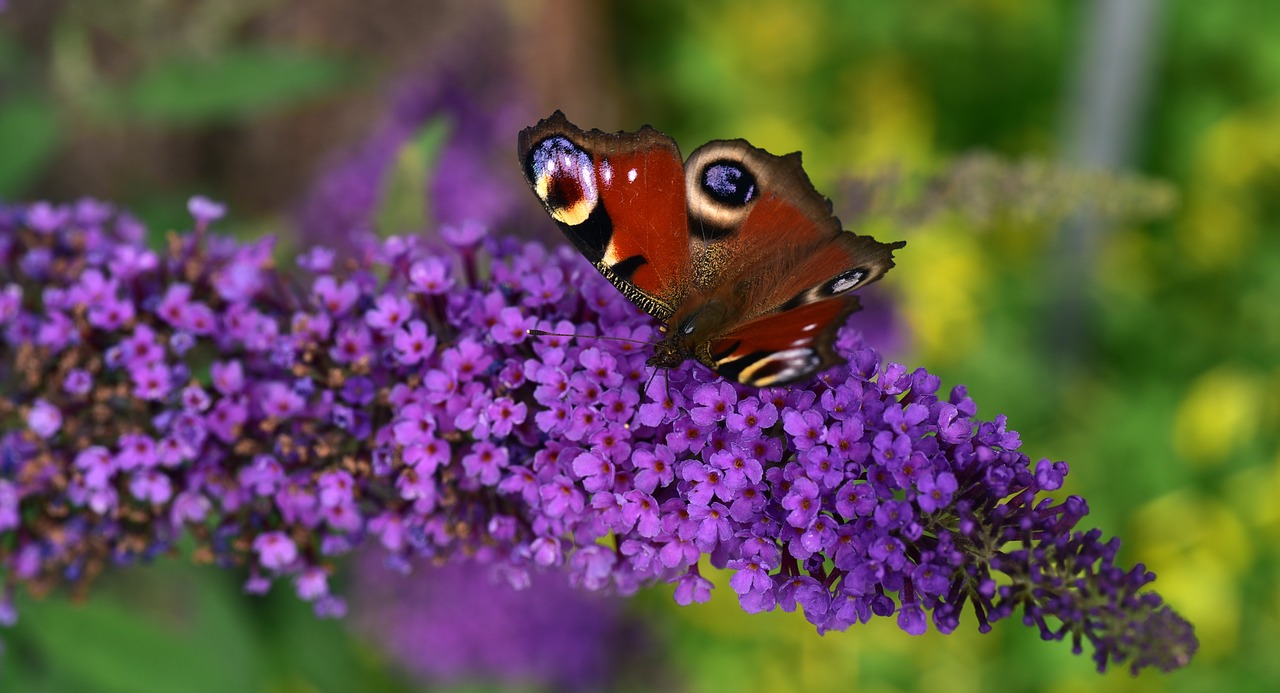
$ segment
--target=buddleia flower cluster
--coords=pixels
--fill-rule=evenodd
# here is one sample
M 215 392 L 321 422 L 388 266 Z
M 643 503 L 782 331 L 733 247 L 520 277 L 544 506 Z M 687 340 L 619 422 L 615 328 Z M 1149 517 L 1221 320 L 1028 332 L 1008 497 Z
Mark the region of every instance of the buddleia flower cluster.
M 727 383 L 695 363 L 656 374 L 644 364 L 658 329 L 573 251 L 491 235 L 476 223 L 445 227 L 436 243 L 413 237 L 364 238 L 350 254 L 310 248 L 290 268 L 277 267 L 272 239 L 235 242 L 209 231 L 224 210 L 196 197 L 193 229 L 149 250 L 138 221 L 102 202 L 0 208 L 0 569 L 4 572 L 3 618 L 13 621 L 13 591 L 83 590 L 104 570 L 187 549 L 196 560 L 242 570 L 248 593 L 285 581 L 322 616 L 343 615 L 346 604 L 328 584 L 337 560 L 361 544 L 380 546 L 389 565 L 407 567 L 414 558 L 478 561 L 519 587 L 537 570 L 557 569 L 576 587 L 627 594 L 656 583 L 672 583 L 680 605 L 710 599 L 709 567 L 731 571 L 730 586 L 745 611 L 798 610 L 822 633 L 889 616 L 909 633 L 950 632 L 970 617 L 981 631 L 1014 614 L 1049 639 L 1091 645 L 1099 669 L 1115 663 L 1169 670 L 1187 663 L 1197 647 L 1191 626 L 1147 588 L 1154 574 L 1115 563 L 1118 542 L 1078 527 L 1088 508 L 1081 498 L 1049 499 L 1068 471 L 1064 462 L 1029 461 L 1004 416 L 982 421 L 962 386 L 943 393 L 936 375 L 883 361 L 852 328 L 842 329 L 836 346 L 849 362 L 796 387 L 755 389 Z M 580 336 L 530 336 L 530 329 Z

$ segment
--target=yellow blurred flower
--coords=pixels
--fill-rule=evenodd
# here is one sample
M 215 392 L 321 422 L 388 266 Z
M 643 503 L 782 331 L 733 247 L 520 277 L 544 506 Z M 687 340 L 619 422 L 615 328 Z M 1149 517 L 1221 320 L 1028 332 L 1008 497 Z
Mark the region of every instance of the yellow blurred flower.
M 1254 188 L 1270 189 L 1276 176 L 1280 174 L 1280 128 L 1275 127 L 1280 118 L 1280 103 L 1262 108 L 1236 112 L 1207 129 L 1198 143 L 1192 180 L 1188 187 L 1188 211 L 1178 229 L 1179 240 L 1189 261 L 1208 269 L 1234 264 L 1257 233 L 1258 215 L 1252 201 L 1268 193 Z
M 1208 371 L 1195 380 L 1180 404 L 1175 418 L 1174 435 L 1174 446 L 1179 455 L 1198 465 L 1205 466 L 1221 464 L 1244 443 L 1253 439 L 1258 429 L 1260 412 L 1264 404 L 1263 381 L 1258 376 L 1224 365 Z
M 933 113 L 917 79 L 907 70 L 906 64 L 889 55 L 875 61 L 848 68 L 841 77 L 838 93 L 831 95 L 843 105 L 839 112 L 843 118 L 836 150 L 846 165 L 855 169 L 870 170 L 891 166 L 913 170 L 922 168 L 932 159 L 933 131 Z
M 1192 491 L 1178 491 L 1150 502 L 1135 514 L 1133 531 L 1125 533 L 1135 538 L 1135 544 L 1126 552 L 1142 557 L 1145 564 L 1159 576 L 1156 587 L 1166 602 L 1195 625 L 1202 648 L 1200 656 L 1217 659 L 1229 655 L 1236 647 L 1241 618 L 1240 578 L 1252 565 L 1256 549 L 1245 521 L 1234 506 Z
M 962 358 L 981 340 L 981 321 L 979 317 L 979 298 L 987 289 L 983 270 L 985 258 L 975 236 L 958 231 L 954 225 L 942 222 L 923 227 L 913 234 L 906 249 L 900 251 L 894 284 L 902 300 L 902 308 L 922 361 L 933 365 L 953 363 Z

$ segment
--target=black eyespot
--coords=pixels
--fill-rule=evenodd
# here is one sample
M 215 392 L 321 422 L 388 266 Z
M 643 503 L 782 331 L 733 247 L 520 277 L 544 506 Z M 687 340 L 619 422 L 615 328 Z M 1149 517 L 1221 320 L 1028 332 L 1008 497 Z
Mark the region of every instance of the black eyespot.
M 730 206 L 743 206 L 756 197 L 756 179 L 741 163 L 730 160 L 718 160 L 709 164 L 703 169 L 700 182 L 702 190 L 717 202 Z

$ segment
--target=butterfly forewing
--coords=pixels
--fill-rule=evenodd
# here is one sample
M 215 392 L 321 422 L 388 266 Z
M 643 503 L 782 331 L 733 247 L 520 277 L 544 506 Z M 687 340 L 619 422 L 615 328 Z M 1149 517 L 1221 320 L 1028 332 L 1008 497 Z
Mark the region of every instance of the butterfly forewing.
M 686 294 L 692 269 L 687 224 L 683 165 L 678 147 L 672 139 L 647 126 L 634 133 L 585 132 L 573 125 L 559 112 L 520 133 L 519 148 L 526 179 L 567 237 L 620 291 L 641 308 L 665 322 Z
M 693 259 L 699 284 L 710 288 L 747 287 L 753 294 L 743 321 L 794 303 L 793 298 L 842 276 L 851 277 L 861 269 L 862 282 L 841 281 L 835 286 L 840 294 L 876 280 L 892 265 L 890 250 L 896 247 L 843 231 L 828 199 L 816 192 L 802 168 L 799 153 L 777 157 L 742 140 L 715 141 L 696 149 L 685 166 L 691 234 L 695 240 Z M 814 299 L 831 297 L 818 291 Z

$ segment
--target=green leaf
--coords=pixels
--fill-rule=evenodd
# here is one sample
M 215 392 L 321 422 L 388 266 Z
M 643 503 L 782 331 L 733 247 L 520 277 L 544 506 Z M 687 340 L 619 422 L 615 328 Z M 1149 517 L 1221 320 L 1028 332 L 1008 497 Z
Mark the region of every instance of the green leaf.
M 427 189 L 441 152 L 452 129 L 452 124 L 445 118 L 439 117 L 425 123 L 412 139 L 402 145 L 391 168 L 385 174 L 378 208 L 375 213 L 375 229 L 383 236 L 394 234 L 419 231 L 425 228 L 432 218 Z
M 109 110 L 120 117 L 139 117 L 158 121 L 184 123 L 202 123 L 232 120 L 256 115 L 316 97 L 350 81 L 355 76 L 352 67 L 336 59 L 323 56 L 280 49 L 249 48 L 225 52 L 202 59 L 186 59 L 156 65 L 132 84 L 122 89 L 107 102 Z
M 258 689 L 264 669 L 253 632 L 244 610 L 243 597 L 213 584 L 221 576 L 206 570 L 160 565 L 126 570 L 128 592 L 116 598 L 98 593 L 88 604 L 76 605 L 57 595 L 36 603 L 26 599 L 19 607 L 20 622 L 13 632 L 15 651 L 23 653 L 23 665 L 18 671 L 25 685 L 36 689 L 114 691 L 135 693 L 180 691 L 195 693 Z
M 41 99 L 33 97 L 17 97 L 8 100 L 0 110 L 0 192 L 0 198 L 17 198 L 24 192 L 53 158 L 58 142 L 57 115 L 52 105 Z

